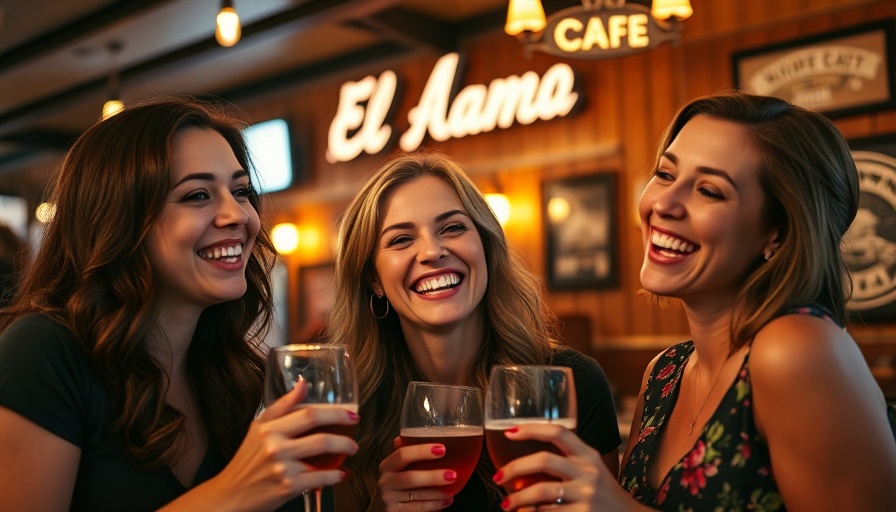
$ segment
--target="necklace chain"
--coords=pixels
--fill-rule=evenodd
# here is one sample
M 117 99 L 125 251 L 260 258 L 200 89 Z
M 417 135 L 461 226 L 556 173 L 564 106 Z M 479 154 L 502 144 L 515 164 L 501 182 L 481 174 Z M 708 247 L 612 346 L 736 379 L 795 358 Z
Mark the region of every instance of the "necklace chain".
M 692 435 L 693 429 L 698 418 L 705 407 L 711 394 L 724 370 L 724 365 L 723 365 L 713 382 L 707 395 L 699 409 L 693 418 L 689 425 L 688 436 Z M 700 361 L 698 358 L 692 370 L 693 376 L 693 401 L 695 408 L 697 404 L 697 367 Z

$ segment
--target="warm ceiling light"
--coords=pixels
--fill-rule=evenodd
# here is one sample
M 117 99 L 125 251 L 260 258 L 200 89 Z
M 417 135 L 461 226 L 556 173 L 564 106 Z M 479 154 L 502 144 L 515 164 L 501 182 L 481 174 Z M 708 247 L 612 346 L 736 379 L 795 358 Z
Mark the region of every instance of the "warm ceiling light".
M 505 31 L 508 35 L 515 36 L 524 32 L 539 32 L 545 28 L 546 24 L 546 20 L 544 10 L 539 0 L 510 0 L 509 2 L 507 18 L 505 26 Z
M 35 211 L 35 218 L 41 223 L 45 224 L 51 221 L 55 215 L 55 211 L 56 209 L 54 204 L 45 202 L 39 204 Z
M 561 222 L 569 216 L 571 209 L 570 203 L 565 198 L 559 197 L 554 197 L 549 200 L 547 206 L 547 214 L 551 222 L 556 223 Z
M 110 73 L 108 81 L 107 90 L 109 99 L 104 104 L 102 110 L 102 119 L 106 119 L 116 114 L 124 108 L 124 105 L 120 98 L 119 75 L 117 61 L 117 56 L 120 52 L 122 48 L 122 43 L 118 41 L 112 41 L 107 44 L 107 49 L 110 53 L 111 59 Z
M 651 12 L 654 18 L 664 20 L 673 19 L 684 20 L 688 18 L 693 14 L 693 10 L 690 4 L 689 0 L 653 0 L 652 5 Z
M 241 29 L 239 17 L 234 8 L 232 0 L 222 0 L 222 6 L 216 18 L 216 23 L 215 38 L 220 45 L 226 47 L 230 47 L 236 44 L 239 40 L 241 36 Z
M 494 213 L 498 220 L 500 225 L 503 226 L 508 222 L 510 215 L 510 206 L 509 201 L 506 195 L 498 193 L 490 193 L 483 196 Z
M 124 108 L 124 104 L 121 100 L 116 98 L 112 98 L 105 102 L 103 106 L 102 113 L 102 118 L 106 119 L 118 113 Z
M 271 235 L 275 249 L 281 254 L 289 254 L 295 251 L 299 243 L 299 232 L 297 226 L 291 223 L 281 223 L 276 225 L 272 228 Z

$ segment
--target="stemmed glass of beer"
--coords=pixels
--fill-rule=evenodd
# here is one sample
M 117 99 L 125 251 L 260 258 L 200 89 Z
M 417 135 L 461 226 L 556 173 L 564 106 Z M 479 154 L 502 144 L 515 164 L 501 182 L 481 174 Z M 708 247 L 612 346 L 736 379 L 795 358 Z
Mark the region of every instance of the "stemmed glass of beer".
M 357 379 L 351 359 L 344 344 L 293 344 L 274 348 L 269 352 L 266 365 L 265 388 L 265 404 L 269 406 L 280 397 L 293 389 L 299 379 L 306 383 L 307 393 L 299 407 L 331 408 L 336 407 L 358 413 Z M 346 458 L 345 454 L 327 453 L 303 459 L 306 464 L 322 470 L 339 468 Z M 332 424 L 309 430 L 306 435 L 322 432 L 340 435 L 353 438 L 355 425 Z M 318 512 L 321 508 L 321 489 L 304 491 L 305 512 Z
M 545 451 L 560 454 L 559 449 L 551 443 L 531 440 L 513 441 L 505 437 L 505 430 L 521 424 L 544 423 L 554 423 L 575 431 L 577 424 L 577 404 L 572 371 L 568 367 L 520 365 L 516 366 L 495 366 L 492 371 L 486 395 L 485 420 L 485 433 L 487 449 L 492 462 L 499 468 L 518 458 L 541 451 Z M 558 480 L 550 475 L 539 473 L 515 479 L 504 485 L 513 493 L 537 482 Z
M 445 445 L 445 455 L 439 459 L 414 462 L 407 467 L 411 470 L 450 469 L 456 472 L 456 480 L 443 488 L 454 494 L 458 493 L 470 478 L 478 462 L 483 444 L 483 417 L 482 390 L 473 387 L 445 385 L 426 382 L 412 381 L 408 386 L 402 407 L 400 435 L 402 446 L 429 443 L 439 443 Z

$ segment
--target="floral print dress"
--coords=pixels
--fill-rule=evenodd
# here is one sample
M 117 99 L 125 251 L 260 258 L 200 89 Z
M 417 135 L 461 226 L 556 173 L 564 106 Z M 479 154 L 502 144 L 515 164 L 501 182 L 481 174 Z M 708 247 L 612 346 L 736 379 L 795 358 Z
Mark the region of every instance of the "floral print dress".
M 753 417 L 747 353 L 737 377 L 690 451 L 666 475 L 659 489 L 654 489 L 648 484 L 647 470 L 651 455 L 655 450 L 666 420 L 677 400 L 682 372 L 694 348 L 692 341 L 673 346 L 661 355 L 648 378 L 639 438 L 623 468 L 621 483 L 637 500 L 649 506 L 668 511 L 695 511 L 699 510 L 728 511 L 752 510 L 761 512 L 785 510 L 772 471 L 768 447 L 757 431 Z

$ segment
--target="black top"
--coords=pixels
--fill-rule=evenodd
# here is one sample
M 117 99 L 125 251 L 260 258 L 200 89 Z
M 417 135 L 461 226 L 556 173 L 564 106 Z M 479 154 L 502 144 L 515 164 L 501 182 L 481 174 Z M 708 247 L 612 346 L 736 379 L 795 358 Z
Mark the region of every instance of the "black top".
M 122 450 L 120 442 L 110 434 L 114 414 L 105 389 L 98 377 L 91 369 L 87 356 L 68 330 L 44 316 L 34 315 L 18 319 L 0 335 L 0 405 L 6 407 L 81 449 L 81 457 L 71 505 L 72 511 L 128 511 L 155 510 L 187 491 L 167 467 L 155 470 L 139 470 Z M 195 478 L 195 486 L 215 475 L 225 466 L 227 460 L 211 438 L 208 449 Z

